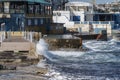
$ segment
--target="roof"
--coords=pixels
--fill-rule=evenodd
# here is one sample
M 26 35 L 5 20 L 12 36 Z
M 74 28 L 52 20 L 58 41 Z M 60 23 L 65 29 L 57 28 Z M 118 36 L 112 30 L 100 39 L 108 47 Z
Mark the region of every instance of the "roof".
M 71 1 L 67 3 L 66 2 L 65 6 L 93 6 L 91 3 L 79 1 Z
M 0 0 L 0 2 L 4 2 L 8 1 L 6 2 L 13 1 L 17 1 L 15 2 L 20 1 L 24 1 L 37 3 L 49 4 L 51 3 L 49 3 L 44 0 Z

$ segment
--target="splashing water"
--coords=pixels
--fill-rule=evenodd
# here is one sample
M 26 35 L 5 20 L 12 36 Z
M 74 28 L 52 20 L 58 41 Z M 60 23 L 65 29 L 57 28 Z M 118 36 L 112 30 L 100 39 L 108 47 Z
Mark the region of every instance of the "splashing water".
M 36 47 L 37 47 L 37 52 L 43 55 L 51 61 L 53 62 L 55 61 L 64 63 L 62 62 L 87 62 L 91 63 L 98 62 L 120 62 L 119 56 L 120 50 L 120 46 L 119 44 L 120 42 L 117 42 L 113 40 L 109 41 L 105 42 L 107 41 L 90 41 L 83 43 L 84 46 L 92 50 L 86 52 L 74 51 L 64 51 L 66 50 L 58 51 L 49 51 L 48 49 L 48 45 L 49 44 L 45 43 L 44 39 L 40 39 L 40 40 Z
M 44 39 L 40 39 L 40 40 L 36 47 L 37 47 L 37 51 L 43 55 L 49 60 L 48 63 L 50 67 L 50 71 L 45 75 L 50 76 L 50 79 L 48 80 L 80 80 L 84 79 L 93 80 L 119 80 L 120 78 L 120 59 L 120 41 L 111 40 L 109 41 L 88 41 L 84 43 L 83 42 L 83 47 L 84 46 L 90 49 L 91 50 L 86 52 L 74 51 L 64 51 L 66 50 L 60 51 L 49 51 L 48 48 L 49 45 L 46 43 L 45 43 Z

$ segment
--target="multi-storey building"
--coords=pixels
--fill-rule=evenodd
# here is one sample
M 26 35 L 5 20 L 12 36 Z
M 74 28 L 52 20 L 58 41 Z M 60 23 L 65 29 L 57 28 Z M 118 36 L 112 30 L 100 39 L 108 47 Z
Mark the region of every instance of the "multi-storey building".
M 51 4 L 43 0 L 0 0 L 0 21 L 1 25 L 5 24 L 4 30 L 9 31 L 7 30 L 18 31 L 24 30 L 35 31 L 40 31 L 44 33 L 47 33 L 49 29 L 49 27 L 52 22 L 52 10 L 51 6 L 52 6 Z
M 52 5 L 53 10 L 64 10 L 65 8 L 65 3 L 66 3 L 70 0 L 45 0 L 51 3 Z

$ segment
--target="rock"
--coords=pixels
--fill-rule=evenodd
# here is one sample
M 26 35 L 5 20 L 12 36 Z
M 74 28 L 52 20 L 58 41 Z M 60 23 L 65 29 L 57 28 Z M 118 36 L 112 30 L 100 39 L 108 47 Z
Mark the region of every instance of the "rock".
M 12 66 L 4 65 L 0 65 L 0 70 L 16 70 L 16 66 Z
M 19 63 L 23 61 L 20 59 L 16 59 L 15 58 L 14 63 Z
M 37 69 L 36 72 L 37 75 L 43 75 L 47 73 L 47 69 L 45 68 L 40 68 L 42 69 Z
M 16 66 L 5 66 L 5 70 L 16 70 Z

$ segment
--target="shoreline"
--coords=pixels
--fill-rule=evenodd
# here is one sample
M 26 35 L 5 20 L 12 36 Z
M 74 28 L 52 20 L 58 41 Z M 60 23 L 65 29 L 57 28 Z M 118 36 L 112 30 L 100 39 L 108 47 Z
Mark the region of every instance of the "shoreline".
M 6 55 L 10 52 L 7 52 L 3 53 L 5 52 L 0 52 L 0 57 L 3 57 L 1 58 L 0 59 L 0 80 L 48 80 L 47 76 L 44 75 L 48 72 L 48 68 L 46 67 L 38 67 L 37 65 L 42 59 L 43 61 L 43 57 L 42 55 L 38 57 L 35 57 L 35 55 L 33 56 L 34 55 L 29 55 L 29 53 L 19 53 L 21 54 L 15 53 L 10 53 L 11 56 L 7 56 L 7 58 Z M 4 58 L 5 56 L 6 58 Z

